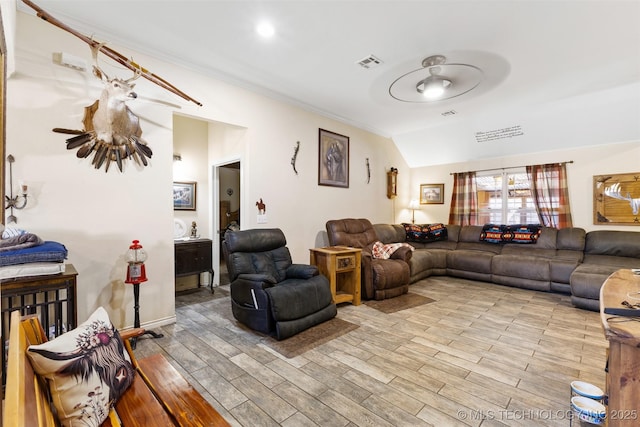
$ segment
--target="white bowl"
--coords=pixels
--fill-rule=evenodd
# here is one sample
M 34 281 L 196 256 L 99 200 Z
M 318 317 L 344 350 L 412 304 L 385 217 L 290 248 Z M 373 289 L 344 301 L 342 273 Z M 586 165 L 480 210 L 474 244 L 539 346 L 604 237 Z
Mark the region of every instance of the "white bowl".
M 598 387 L 592 384 L 582 381 L 572 381 L 571 384 L 571 388 L 573 392 L 581 396 L 584 396 L 592 399 L 601 400 L 604 396 L 604 392 Z
M 606 407 L 598 401 L 582 396 L 575 396 L 571 398 L 572 408 L 580 420 L 588 422 L 592 424 L 603 424 L 606 417 Z

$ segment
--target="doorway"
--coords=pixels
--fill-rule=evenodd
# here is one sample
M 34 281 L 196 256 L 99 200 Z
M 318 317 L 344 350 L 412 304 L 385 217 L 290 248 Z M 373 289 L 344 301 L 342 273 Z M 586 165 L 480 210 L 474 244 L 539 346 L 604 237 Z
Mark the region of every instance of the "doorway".
M 219 272 L 219 285 L 223 285 L 228 284 L 228 278 L 222 246 L 225 234 L 227 230 L 239 230 L 241 226 L 241 214 L 240 210 L 241 204 L 241 160 L 235 159 L 229 162 L 220 164 L 215 166 L 214 176 L 217 177 L 217 199 L 214 195 L 214 204 L 211 211 L 218 213 L 214 217 L 214 222 L 217 215 L 216 232 L 218 238 L 215 244 L 214 256 L 219 267 L 215 270 Z

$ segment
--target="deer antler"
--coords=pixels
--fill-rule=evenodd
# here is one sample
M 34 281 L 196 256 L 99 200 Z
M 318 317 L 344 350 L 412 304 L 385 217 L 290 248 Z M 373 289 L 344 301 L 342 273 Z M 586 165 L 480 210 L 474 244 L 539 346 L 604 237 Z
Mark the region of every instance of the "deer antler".
M 156 74 L 150 72 L 134 62 L 129 60 L 117 51 L 105 46 L 69 27 L 46 12 L 41 8 L 29 0 L 21 0 L 28 6 L 35 10 L 38 17 L 66 31 L 79 38 L 93 48 L 98 50 L 106 55 L 110 58 L 129 69 L 137 73 L 157 85 L 179 96 L 188 101 L 193 102 L 199 106 L 203 104 L 189 96 Z
M 133 64 L 135 69 L 133 71 L 134 75 L 130 78 L 124 81 L 127 83 L 130 83 L 136 80 L 140 77 L 141 77 L 143 73 L 143 69 L 136 64 L 132 59 L 129 63 Z
M 616 183 L 604 188 L 604 193 L 606 196 L 620 200 L 626 201 L 630 204 L 633 214 L 636 215 L 640 212 L 640 198 L 632 198 L 629 191 L 625 197 L 621 195 L 620 183 Z
M 621 195 L 620 183 L 615 183 L 610 186 L 606 187 L 605 186 L 604 193 L 605 195 L 613 198 L 621 200 L 629 201 L 633 200 L 632 199 L 629 192 L 626 197 Z

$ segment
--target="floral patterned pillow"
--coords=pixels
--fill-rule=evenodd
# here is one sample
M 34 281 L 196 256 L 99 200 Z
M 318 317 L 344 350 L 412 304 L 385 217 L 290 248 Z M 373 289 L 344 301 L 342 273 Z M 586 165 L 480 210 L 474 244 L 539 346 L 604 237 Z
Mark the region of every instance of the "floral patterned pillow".
M 110 408 L 133 382 L 135 372 L 118 331 L 113 326 L 104 308 L 100 307 L 83 323 L 73 330 L 43 344 L 29 346 L 27 354 L 36 373 L 46 379 L 57 415 L 62 426 L 99 426 L 108 416 Z

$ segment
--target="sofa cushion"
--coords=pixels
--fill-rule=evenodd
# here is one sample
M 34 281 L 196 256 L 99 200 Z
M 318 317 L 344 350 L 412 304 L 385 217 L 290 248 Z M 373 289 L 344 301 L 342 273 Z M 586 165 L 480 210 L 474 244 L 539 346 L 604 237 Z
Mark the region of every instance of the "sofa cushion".
M 364 219 L 344 218 L 346 219 L 331 220 L 326 223 L 326 227 L 329 241 L 331 245 L 344 245 L 357 248 L 366 248 L 376 241 L 380 240 L 377 235 L 376 231 L 371 223 L 368 219 Z
M 582 264 L 575 269 L 571 275 L 570 280 L 571 291 L 572 295 L 577 297 L 595 300 L 599 300 L 600 288 L 609 275 L 618 269 L 617 268 L 605 265 L 589 264 Z
M 467 250 L 456 250 L 447 252 L 447 268 L 453 270 L 460 270 L 480 273 L 491 274 L 491 270 L 492 258 L 494 257 L 494 253 L 481 251 Z
M 584 251 L 586 237 L 586 233 L 584 229 L 576 227 L 570 227 L 557 230 L 556 248 L 559 250 L 563 250 Z
M 374 224 L 373 226 L 376 233 L 380 241 L 385 244 L 390 243 L 397 243 L 406 241 L 406 234 L 405 230 L 403 226 L 399 224 Z
M 405 228 L 407 242 L 416 242 L 425 243 L 444 240 L 447 240 L 448 236 L 447 229 L 445 225 L 441 223 L 429 224 L 412 224 L 404 223 L 401 225 Z
M 332 298 L 331 289 L 325 276 L 315 276 L 310 279 L 287 279 L 270 288 L 264 289 L 269 296 L 273 318 L 277 321 L 286 321 L 299 319 L 311 314 L 318 312 L 332 303 Z
M 638 265 L 640 265 L 640 259 L 635 258 L 623 257 L 604 255 L 599 255 L 585 254 L 582 265 L 599 265 L 606 266 L 614 270 L 610 271 L 612 272 L 619 269 L 625 268 L 629 269 L 634 268 L 638 268 Z
M 587 232 L 585 247 L 585 254 L 605 255 L 619 257 L 627 257 L 640 258 L 640 234 L 635 232 L 603 230 Z
M 491 270 L 493 275 L 505 276 L 519 278 L 526 278 L 531 280 L 544 281 L 550 281 L 550 276 L 549 259 L 538 257 L 532 257 L 516 255 L 497 255 L 493 257 Z

